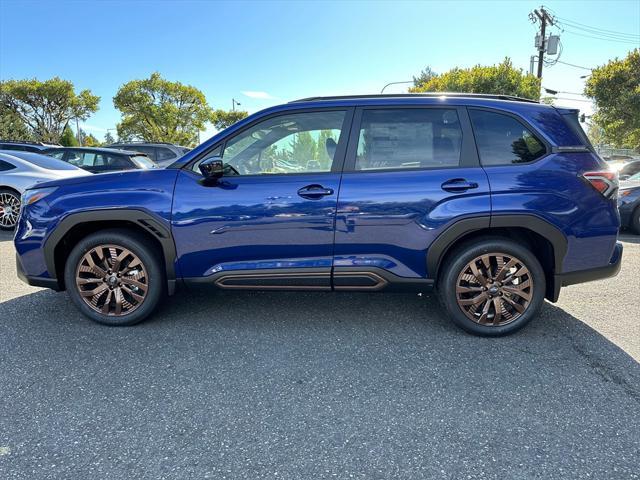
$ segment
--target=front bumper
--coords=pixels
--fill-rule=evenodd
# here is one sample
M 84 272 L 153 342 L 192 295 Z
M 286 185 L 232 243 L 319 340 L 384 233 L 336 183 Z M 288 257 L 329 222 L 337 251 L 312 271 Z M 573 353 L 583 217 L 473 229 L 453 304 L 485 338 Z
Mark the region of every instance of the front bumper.
M 20 261 L 20 257 L 16 254 L 16 263 L 17 275 L 20 280 L 26 283 L 31 286 L 48 288 L 52 289 L 56 291 L 61 291 L 59 283 L 56 279 L 47 278 L 31 276 L 26 275 L 23 267 Z

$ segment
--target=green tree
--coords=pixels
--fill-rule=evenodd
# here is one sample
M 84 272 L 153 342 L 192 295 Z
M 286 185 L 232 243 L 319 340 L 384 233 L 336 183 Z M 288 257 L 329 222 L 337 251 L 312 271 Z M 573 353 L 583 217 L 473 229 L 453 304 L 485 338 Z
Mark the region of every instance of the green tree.
M 108 130 L 104 137 L 104 143 L 105 145 L 109 145 L 115 143 L 115 140 L 111 134 Z
M 294 135 L 291 144 L 291 158 L 298 159 L 304 159 L 308 161 L 316 159 L 317 145 L 309 131 L 303 131 Z
M 63 132 L 69 121 L 75 118 L 85 120 L 93 113 L 97 111 L 100 97 L 91 94 L 90 90 L 84 90 L 76 94 L 72 83 L 55 77 L 48 80 L 40 81 L 36 79 L 18 80 L 8 80 L 0 82 L 0 104 L 5 111 L 13 112 L 31 131 L 36 139 L 48 143 L 58 143 Z
M 526 74 L 520 69 L 514 68 L 510 59 L 506 57 L 503 62 L 497 65 L 487 66 L 477 65 L 468 69 L 455 68 L 442 74 L 436 75 L 429 69 L 427 73 L 423 71 L 419 77 L 413 79 L 420 83 L 409 91 L 416 92 L 454 92 L 477 93 L 510 95 L 538 100 L 540 96 L 540 80 L 532 75 Z M 425 81 L 420 80 L 424 76 Z
M 432 79 L 438 75 L 430 68 L 432 67 L 426 66 L 420 73 L 417 77 L 415 76 L 413 77 L 414 87 L 418 87 L 429 82 Z
M 19 116 L 18 116 L 13 112 L 5 108 L 0 105 L 0 139 L 6 140 L 23 141 L 29 141 L 34 140 L 33 136 L 29 129 Z
M 318 136 L 318 140 L 316 150 L 316 159 L 320 165 L 324 169 L 330 169 L 332 161 L 328 154 L 327 147 L 327 142 L 329 138 L 333 139 L 337 145 L 338 140 L 337 136 L 333 132 L 332 130 L 321 130 Z
M 97 147 L 101 145 L 99 140 L 92 134 L 88 134 L 83 137 L 83 145 L 89 147 Z
M 593 122 L 588 126 L 587 135 L 589 139 L 593 146 L 597 146 L 604 143 L 603 133 L 603 129 L 598 125 Z
M 248 112 L 244 111 L 232 110 L 227 111 L 218 109 L 214 113 L 213 124 L 218 130 L 222 130 L 234 124 L 248 116 Z
M 114 106 L 122 113 L 123 119 L 117 126 L 118 137 L 122 139 L 137 139 L 149 142 L 164 141 L 189 146 L 197 144 L 198 132 L 204 129 L 207 122 L 214 120 L 214 112 L 209 106 L 203 93 L 195 87 L 165 80 L 156 72 L 146 79 L 130 81 L 121 86 L 114 98 Z
M 592 119 L 594 123 L 602 129 L 604 140 L 618 147 L 634 148 L 640 151 L 640 49 L 636 49 L 628 53 L 627 58 L 621 59 L 617 58 L 593 70 L 585 85 L 585 95 L 594 100 L 596 105 L 596 111 Z
M 64 146 L 69 147 L 78 146 L 79 144 L 75 135 L 71 127 L 67 125 L 59 139 L 59 143 Z

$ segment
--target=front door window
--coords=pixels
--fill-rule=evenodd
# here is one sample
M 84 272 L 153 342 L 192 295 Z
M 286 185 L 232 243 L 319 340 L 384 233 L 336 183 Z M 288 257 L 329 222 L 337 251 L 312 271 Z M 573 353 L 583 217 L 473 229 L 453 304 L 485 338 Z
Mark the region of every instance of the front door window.
M 345 111 L 317 111 L 319 112 L 299 113 L 279 116 L 268 119 L 244 131 L 227 142 L 223 154 L 223 160 L 232 174 L 245 175 L 299 174 L 331 171 L 345 116 Z

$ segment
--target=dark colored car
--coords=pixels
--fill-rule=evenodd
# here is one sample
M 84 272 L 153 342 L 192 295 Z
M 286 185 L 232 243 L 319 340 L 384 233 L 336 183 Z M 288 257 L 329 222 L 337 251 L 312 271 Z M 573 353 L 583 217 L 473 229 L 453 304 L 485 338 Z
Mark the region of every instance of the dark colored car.
M 179 285 L 204 285 L 214 289 L 275 289 L 329 291 L 426 291 L 435 289 L 449 317 L 459 326 L 478 335 L 498 336 L 516 331 L 536 316 L 545 298 L 557 302 L 560 287 L 615 275 L 621 266 L 622 244 L 616 241 L 620 224 L 617 208 L 617 177 L 596 154 L 579 124 L 577 111 L 509 97 L 471 94 L 415 94 L 384 96 L 311 98 L 273 107 L 249 116 L 194 149 L 168 168 L 51 182 L 27 191 L 15 238 L 18 274 L 27 283 L 67 291 L 79 310 L 95 321 L 111 325 L 133 325 L 148 316 L 166 294 L 172 295 Z
M 130 143 L 122 142 L 110 145 L 106 148 L 123 149 L 141 152 L 148 156 L 161 167 L 165 167 L 173 163 L 185 154 L 191 150 L 189 148 L 169 143 L 155 143 L 133 142 Z
M 12 141 L 0 140 L 0 150 L 6 150 L 23 151 L 36 153 L 40 153 L 44 150 L 48 149 L 55 146 L 55 145 L 34 142 L 26 142 Z
M 640 172 L 620 183 L 620 189 L 618 203 L 622 227 L 630 229 L 640 236 Z
M 134 151 L 118 150 L 114 150 L 106 148 L 84 147 L 59 147 L 45 150 L 40 153 L 56 158 L 93 173 L 103 173 L 127 170 L 158 168 L 157 166 L 146 154 Z
M 623 166 L 619 171 L 619 180 L 626 180 L 638 173 L 640 173 L 640 160 L 635 160 L 637 161 L 632 161 Z

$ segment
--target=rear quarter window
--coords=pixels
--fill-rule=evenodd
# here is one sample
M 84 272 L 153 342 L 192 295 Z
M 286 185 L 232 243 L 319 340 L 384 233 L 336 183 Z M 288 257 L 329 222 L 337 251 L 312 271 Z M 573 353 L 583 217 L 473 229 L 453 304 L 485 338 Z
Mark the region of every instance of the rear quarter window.
M 470 109 L 469 113 L 471 118 L 478 151 L 482 165 L 486 166 L 528 163 L 537 160 L 546 154 L 546 148 L 544 144 L 529 128 L 512 116 L 492 111 Z
M 8 162 L 1 160 L 0 161 L 0 172 L 2 172 L 12 170 L 16 168 L 16 166 Z

